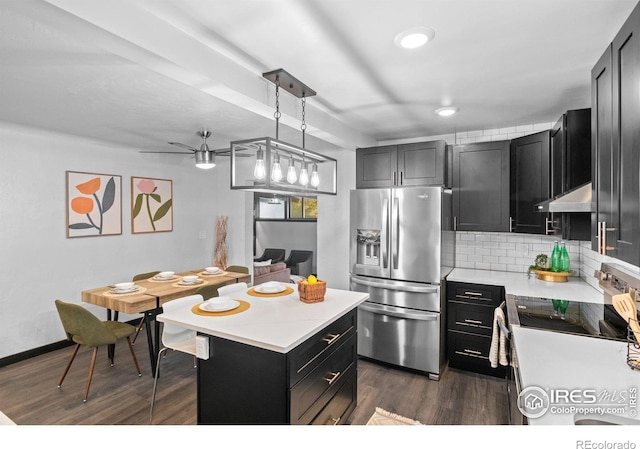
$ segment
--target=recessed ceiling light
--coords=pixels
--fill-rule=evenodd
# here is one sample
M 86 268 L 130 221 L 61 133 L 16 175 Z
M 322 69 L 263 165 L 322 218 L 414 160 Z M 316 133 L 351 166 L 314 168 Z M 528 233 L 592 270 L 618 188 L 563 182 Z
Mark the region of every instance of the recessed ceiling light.
M 459 108 L 455 107 L 441 107 L 443 108 L 436 109 L 435 112 L 436 113 L 441 116 L 445 117 L 453 115 L 459 111 Z
M 433 29 L 424 27 L 419 27 L 417 28 L 412 28 L 404 31 L 397 35 L 394 40 L 395 44 L 403 48 L 412 49 L 420 47 L 424 45 L 435 38 L 435 32 Z

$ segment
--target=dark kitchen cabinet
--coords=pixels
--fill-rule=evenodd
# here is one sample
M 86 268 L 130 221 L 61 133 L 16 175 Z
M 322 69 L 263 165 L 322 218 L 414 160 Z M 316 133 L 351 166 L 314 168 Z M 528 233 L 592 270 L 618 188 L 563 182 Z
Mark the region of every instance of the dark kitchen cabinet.
M 209 335 L 210 347 L 210 358 L 198 362 L 198 424 L 344 424 L 357 405 L 357 309 L 354 309 L 300 344 L 287 353 L 281 353 Z
M 535 234 L 545 234 L 545 214 L 539 213 L 535 205 L 549 198 L 550 136 L 550 131 L 544 131 L 511 140 L 510 148 L 510 214 L 512 221 L 512 232 Z
M 640 4 L 638 4 L 612 42 L 611 46 L 592 71 L 592 96 L 596 110 L 593 134 L 593 159 L 597 161 L 595 173 L 596 212 L 593 221 L 596 233 L 595 248 L 599 252 L 636 265 L 640 265 L 640 150 L 640 82 Z M 606 105 L 607 82 L 611 87 L 611 103 Z M 608 141 L 609 128 L 611 137 Z
M 504 287 L 447 281 L 446 286 L 447 308 L 447 345 L 448 363 L 450 367 L 466 370 L 498 377 L 506 377 L 506 368 L 500 365 L 496 368 L 491 367 L 489 355 L 491 344 L 494 311 L 505 299 Z
M 509 203 L 510 175 L 509 167 L 510 153 L 509 141 L 497 141 L 458 145 L 453 145 L 452 150 L 453 167 L 452 171 L 454 230 L 465 231 L 508 232 L 510 228 Z
M 550 197 L 552 198 L 591 181 L 591 108 L 570 110 L 563 114 L 550 131 Z M 591 214 L 587 212 L 573 212 L 571 213 L 550 213 L 546 219 L 545 234 L 558 235 L 567 240 L 591 240 Z
M 356 153 L 356 188 L 371 188 L 405 186 L 448 185 L 446 174 L 447 170 L 446 151 L 446 144 L 444 140 L 364 148 L 357 148 Z

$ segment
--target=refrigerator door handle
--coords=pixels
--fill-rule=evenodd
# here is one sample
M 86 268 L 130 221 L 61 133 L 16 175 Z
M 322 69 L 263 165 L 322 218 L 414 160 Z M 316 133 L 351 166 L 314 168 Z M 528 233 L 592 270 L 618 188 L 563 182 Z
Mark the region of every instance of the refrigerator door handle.
M 393 269 L 398 269 L 399 247 L 399 200 L 397 197 L 392 199 L 393 203 L 392 219 L 394 227 L 392 227 L 393 239 L 392 253 L 393 265 Z
M 388 246 L 389 224 L 388 216 L 389 202 L 390 201 L 386 198 L 383 199 L 382 214 L 382 229 L 380 247 L 381 245 L 381 256 L 383 265 L 383 269 L 388 269 Z
M 366 280 L 354 276 L 350 279 L 356 284 L 389 290 L 402 291 L 414 293 L 438 293 L 438 287 L 429 287 L 407 286 L 391 284 L 387 284 Z
M 387 306 L 381 306 L 372 304 L 362 303 L 357 307 L 361 310 L 373 313 L 396 317 L 399 318 L 426 321 L 435 321 L 439 318 L 439 313 L 424 312 Z

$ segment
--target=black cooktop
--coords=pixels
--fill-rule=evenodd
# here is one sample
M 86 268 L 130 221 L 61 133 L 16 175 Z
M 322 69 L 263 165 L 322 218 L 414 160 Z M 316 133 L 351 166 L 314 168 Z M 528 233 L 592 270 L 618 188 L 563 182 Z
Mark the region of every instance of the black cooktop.
M 590 336 L 615 340 L 626 341 L 627 333 L 626 323 L 617 313 L 611 305 L 534 297 L 522 296 L 515 296 L 513 305 L 517 311 L 517 319 L 512 314 L 508 314 L 512 320 L 517 320 L 519 326 L 565 333 Z

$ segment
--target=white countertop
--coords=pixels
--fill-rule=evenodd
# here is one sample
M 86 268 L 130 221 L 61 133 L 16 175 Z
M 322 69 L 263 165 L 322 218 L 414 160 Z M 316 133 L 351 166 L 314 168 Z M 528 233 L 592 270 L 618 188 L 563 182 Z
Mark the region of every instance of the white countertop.
M 225 316 L 209 316 L 197 315 L 188 308 L 158 315 L 158 321 L 171 323 L 206 334 L 282 353 L 286 353 L 323 328 L 362 303 L 370 296 L 366 293 L 347 291 L 327 288 L 324 301 L 311 304 L 302 303 L 299 299 L 297 290 L 287 296 L 263 298 L 249 295 L 244 292 L 231 295 L 235 299 L 241 299 L 250 303 L 250 309 L 237 314 Z
M 550 282 L 539 280 L 534 273 L 529 279 L 526 273 L 507 272 L 456 268 L 446 277 L 448 281 L 466 282 L 479 284 L 504 286 L 507 294 L 557 299 L 576 300 L 587 302 L 603 303 L 603 294 L 578 277 L 569 277 L 567 282 Z
M 605 394 L 618 395 L 622 392 L 628 395 L 630 388 L 640 389 L 640 371 L 634 371 L 626 363 L 627 343 L 585 336 L 581 336 L 513 326 L 512 340 L 515 344 L 522 389 L 529 387 L 540 387 L 545 391 L 568 390 L 572 391 L 595 390 L 596 395 Z M 446 280 L 479 284 L 504 286 L 506 294 L 599 303 L 604 301 L 603 294 L 578 277 L 570 277 L 566 283 L 542 282 L 533 273 L 529 279 L 525 273 L 504 272 L 455 268 Z M 554 408 L 554 412 L 549 411 L 539 418 L 529 419 L 529 425 L 548 424 L 573 425 L 577 409 L 571 410 Z M 628 406 L 626 413 L 610 413 L 613 415 L 636 419 Z M 598 399 L 596 405 L 607 407 L 606 401 Z M 568 406 L 583 407 L 592 405 L 575 403 Z M 640 411 L 640 402 L 634 411 Z M 623 401 L 623 406 L 629 405 L 628 401 Z M 558 402 L 550 406 L 564 405 Z
M 522 388 L 537 386 L 548 392 L 554 390 L 593 391 L 598 399 L 596 404 L 587 404 L 558 402 L 554 405 L 566 405 L 578 407 L 609 406 L 625 406 L 626 413 L 608 413 L 616 415 L 637 419 L 637 413 L 640 409 L 640 401 L 633 410 L 629 406 L 629 400 L 620 398 L 623 393 L 628 398 L 630 389 L 635 388 L 640 395 L 640 371 L 632 370 L 626 363 L 627 343 L 590 337 L 565 334 L 518 327 L 513 327 L 513 337 L 515 342 L 522 384 Z M 578 410 L 563 409 L 552 412 L 551 408 L 543 416 L 529 420 L 529 424 L 551 424 L 574 425 L 574 416 Z M 601 395 L 608 394 L 615 400 L 600 400 Z

